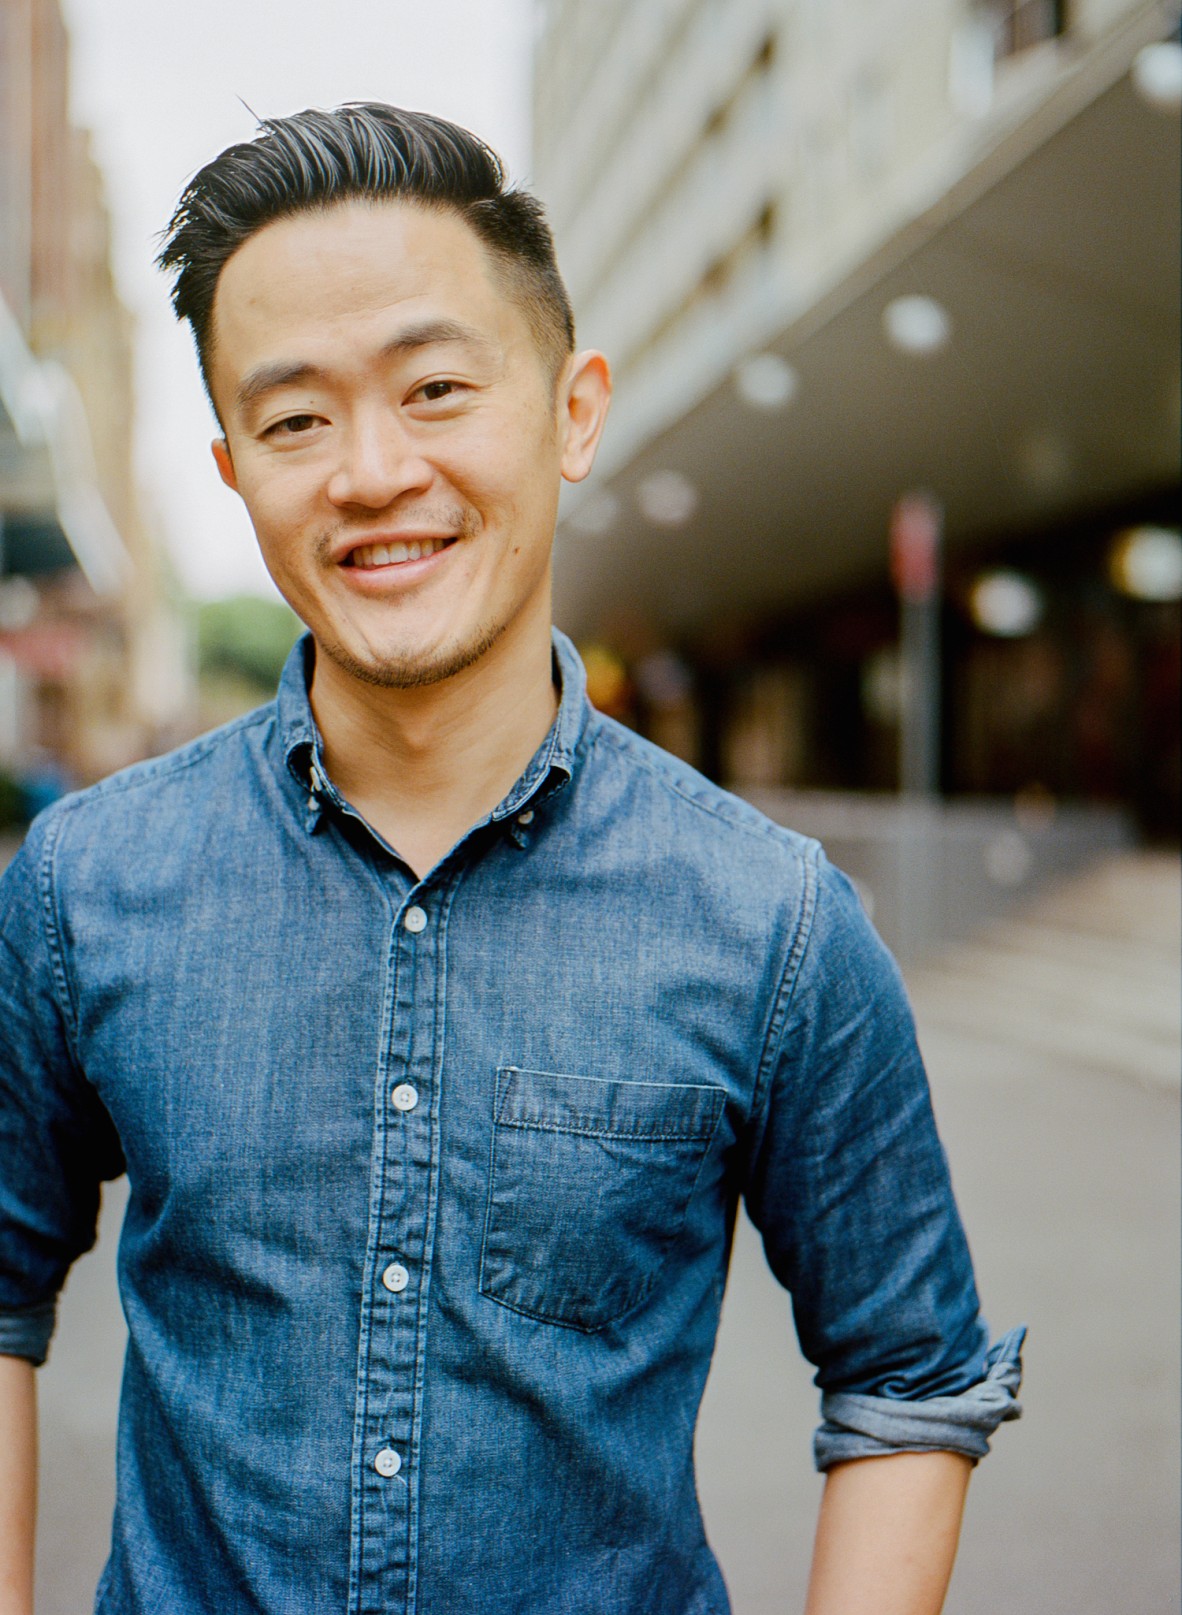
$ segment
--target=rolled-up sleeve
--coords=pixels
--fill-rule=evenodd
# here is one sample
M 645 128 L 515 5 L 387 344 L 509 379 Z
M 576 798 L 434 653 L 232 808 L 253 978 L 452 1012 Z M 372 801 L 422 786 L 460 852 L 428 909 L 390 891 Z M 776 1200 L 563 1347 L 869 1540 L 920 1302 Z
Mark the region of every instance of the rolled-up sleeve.
M 0 1352 L 43 1363 L 54 1326 L 57 1296 L 72 1261 L 94 1243 L 101 1182 L 124 1168 L 119 1143 L 108 1114 L 79 1068 L 71 1050 L 68 985 L 54 927 L 53 844 L 60 817 L 53 810 L 35 824 L 18 855 L 0 878 Z
M 897 968 L 869 923 L 851 884 L 820 855 L 812 868 L 801 935 L 771 1030 L 746 1168 L 745 1199 L 775 1275 L 791 1294 L 797 1335 L 822 1393 L 822 1423 L 815 1438 L 814 1457 L 820 1470 L 849 1459 L 904 1451 L 953 1450 L 978 1460 L 999 1422 L 1019 1416 L 1021 1329 L 1010 1330 L 992 1349 L 979 1306 L 972 1266 L 935 1123 L 910 1009 Z

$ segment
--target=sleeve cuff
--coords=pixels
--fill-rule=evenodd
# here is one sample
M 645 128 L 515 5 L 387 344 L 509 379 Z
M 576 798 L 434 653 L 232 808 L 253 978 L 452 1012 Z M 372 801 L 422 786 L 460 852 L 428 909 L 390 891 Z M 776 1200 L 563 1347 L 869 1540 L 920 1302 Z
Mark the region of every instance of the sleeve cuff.
M 960 1394 L 914 1401 L 844 1392 L 824 1393 L 821 1404 L 822 1423 L 814 1437 L 814 1461 L 820 1471 L 847 1460 L 902 1452 L 947 1450 L 961 1453 L 976 1462 L 989 1451 L 989 1438 L 1001 1423 L 1021 1416 L 1022 1408 L 1017 1396 L 1022 1374 L 1021 1349 L 1026 1333 L 1025 1325 L 1005 1333 L 986 1355 L 984 1378 Z
M 0 1354 L 25 1358 L 39 1367 L 45 1362 L 56 1319 L 56 1302 L 49 1301 L 21 1308 L 0 1309 Z

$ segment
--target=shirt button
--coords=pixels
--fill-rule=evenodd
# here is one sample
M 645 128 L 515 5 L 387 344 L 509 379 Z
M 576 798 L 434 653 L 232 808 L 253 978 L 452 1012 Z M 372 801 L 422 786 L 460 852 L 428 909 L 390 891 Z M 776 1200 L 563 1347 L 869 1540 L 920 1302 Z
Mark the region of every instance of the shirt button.
M 388 1447 L 380 1450 L 374 1457 L 373 1466 L 377 1473 L 385 1478 L 390 1478 L 397 1474 L 401 1467 L 401 1458 L 397 1451 Z
M 397 1110 L 407 1112 L 414 1109 L 418 1102 L 419 1096 L 416 1088 L 408 1083 L 400 1083 L 393 1088 L 391 1095 L 391 1102 Z
M 405 912 L 403 923 L 406 930 L 413 934 L 421 933 L 427 926 L 427 915 L 421 907 L 413 906 Z
M 382 1273 L 382 1283 L 391 1293 L 398 1293 L 404 1290 L 409 1283 L 409 1274 L 406 1268 L 398 1263 L 390 1263 Z
M 517 815 L 517 822 L 521 825 L 526 826 L 532 823 L 535 817 L 534 810 L 528 809 Z

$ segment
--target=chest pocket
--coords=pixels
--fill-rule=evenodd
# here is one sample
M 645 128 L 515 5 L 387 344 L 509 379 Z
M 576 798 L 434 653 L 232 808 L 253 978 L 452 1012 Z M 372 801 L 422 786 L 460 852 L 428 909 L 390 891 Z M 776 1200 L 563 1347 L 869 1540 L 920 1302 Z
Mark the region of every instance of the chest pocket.
M 681 1231 L 692 1194 L 723 1108 L 725 1091 L 715 1087 L 612 1081 L 504 1067 L 497 1072 L 491 1169 L 479 1283 L 482 1295 L 535 1319 L 592 1332 L 622 1316 L 651 1292 L 666 1256 Z

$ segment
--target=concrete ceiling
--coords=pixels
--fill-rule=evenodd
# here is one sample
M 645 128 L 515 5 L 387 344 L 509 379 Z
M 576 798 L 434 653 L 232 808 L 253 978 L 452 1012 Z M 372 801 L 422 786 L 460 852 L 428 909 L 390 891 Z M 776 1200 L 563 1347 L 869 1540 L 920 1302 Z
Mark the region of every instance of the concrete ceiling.
M 787 331 L 776 346 L 798 371 L 800 387 L 789 408 L 764 414 L 742 404 L 729 380 L 638 456 L 612 483 L 623 512 L 606 536 L 562 529 L 556 564 L 558 621 L 585 635 L 623 602 L 670 631 L 692 630 L 711 617 L 784 608 L 886 571 L 886 528 L 894 498 L 911 487 L 930 487 L 945 504 L 947 545 L 952 552 L 1177 484 L 1179 476 L 1179 145 L 1177 120 L 1144 106 L 1126 78 L 1104 93 L 918 246 L 807 331 Z M 919 359 L 892 351 L 882 334 L 882 310 L 894 297 L 916 291 L 937 298 L 953 316 L 953 339 L 940 354 Z M 687 526 L 655 529 L 636 510 L 635 487 L 648 473 L 678 469 L 695 483 L 701 502 Z

